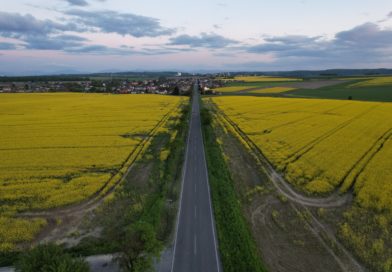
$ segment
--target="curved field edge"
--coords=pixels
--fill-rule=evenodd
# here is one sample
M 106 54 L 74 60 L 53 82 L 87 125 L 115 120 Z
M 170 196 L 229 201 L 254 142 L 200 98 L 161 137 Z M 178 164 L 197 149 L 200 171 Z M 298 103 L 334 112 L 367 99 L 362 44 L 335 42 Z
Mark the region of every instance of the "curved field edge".
M 86 256 L 108 254 L 113 254 L 120 265 L 136 265 L 136 263 L 143 265 L 146 270 L 151 267 L 165 244 L 171 243 L 171 238 L 174 228 L 176 209 L 179 196 L 181 171 L 185 150 L 185 139 L 188 130 L 189 108 L 188 103 L 184 103 L 181 108 L 181 113 L 177 121 L 170 123 L 170 130 L 158 131 L 132 166 L 132 170 L 126 174 L 119 185 L 114 188 L 113 192 L 90 209 L 81 210 L 82 226 L 78 231 L 65 234 L 68 238 L 81 240 L 75 245 L 70 247 L 65 244 L 66 250 L 74 256 Z M 11 265 L 18 257 L 21 251 L 12 251 L 10 252 L 0 252 L 0 266 Z M 50 220 L 56 220 L 68 219 L 68 214 L 61 215 L 46 218 Z M 96 229 L 100 229 L 100 235 L 96 237 L 94 233 Z M 92 236 L 84 234 L 91 232 Z
M 316 207 L 322 207 L 326 208 L 343 206 L 352 201 L 351 192 L 344 195 L 338 194 L 338 191 L 326 197 L 312 197 L 304 195 L 299 192 L 292 187 L 273 166 L 273 165 L 257 146 L 246 136 L 236 124 L 213 104 L 211 104 L 216 114 L 215 115 L 220 123 L 229 131 L 235 135 L 247 150 L 253 154 L 261 167 L 267 170 L 266 171 L 277 190 L 290 200 L 307 206 Z
M 227 133 L 231 134 L 239 143 L 251 156 L 255 161 L 258 167 L 260 167 L 269 179 L 281 197 L 278 197 L 285 201 L 289 200 L 289 204 L 292 210 L 299 216 L 306 227 L 319 243 L 336 262 L 343 271 L 351 271 L 353 272 L 366 271 L 363 267 L 343 245 L 339 241 L 334 233 L 311 212 L 311 209 L 318 208 L 322 210 L 327 209 L 332 209 L 337 207 L 346 206 L 351 200 L 350 196 L 335 199 L 330 197 L 325 199 L 317 198 L 306 198 L 299 195 L 291 195 L 286 192 L 276 185 L 276 177 L 270 172 L 271 170 L 269 167 L 265 168 L 265 161 L 260 161 L 260 157 L 251 150 L 249 148 L 241 137 L 236 134 L 235 130 L 226 130 L 229 128 L 217 118 L 217 113 L 213 110 L 213 121 Z
M 339 248 L 339 252 L 343 252 L 346 257 L 356 269 L 360 269 L 362 265 L 356 261 L 355 257 L 362 262 L 373 271 L 379 271 L 388 272 L 392 270 L 391 245 L 390 234 L 392 230 L 390 223 L 392 219 L 390 213 L 386 210 L 377 210 L 367 207 L 360 206 L 357 201 L 353 201 L 354 193 L 359 196 L 352 186 L 358 181 L 363 182 L 361 178 L 370 165 L 374 160 L 380 152 L 388 150 L 384 147 L 391 141 L 391 130 L 385 131 L 371 146 L 359 160 L 355 168 L 349 171 L 351 178 L 345 178 L 346 184 L 341 184 L 347 193 L 341 194 L 338 190 L 326 197 L 313 197 L 305 196 L 294 190 L 272 166 L 272 165 L 263 155 L 257 147 L 253 146 L 251 141 L 248 141 L 242 131 L 237 129 L 235 124 L 226 119 L 216 107 L 212 101 L 210 105 L 213 110 L 216 119 L 224 128 L 227 132 L 232 134 L 253 156 L 260 165 L 266 172 L 277 191 L 292 201 L 307 209 L 312 208 L 335 211 L 337 207 L 344 212 L 336 214 L 332 212 L 339 220 L 332 223 L 334 231 L 332 232 L 324 227 L 324 220 L 320 221 L 313 215 L 310 212 L 308 218 L 308 227 L 315 226 L 315 233 L 321 233 L 322 237 L 319 239 L 324 239 L 325 234 L 332 243 L 332 249 Z
M 217 143 L 212 124 L 212 118 L 207 109 L 202 108 L 201 115 L 206 155 L 214 214 L 218 236 L 220 256 L 224 271 L 266 271 L 265 267 L 263 264 L 254 239 L 243 215 L 241 205 L 237 198 L 235 188 L 225 161 L 220 147 Z
M 140 158 L 151 143 L 152 139 L 159 133 L 159 129 L 167 125 L 171 116 L 171 111 L 167 112 L 160 121 L 153 127 L 145 138 L 137 144 L 136 148 L 132 150 L 118 171 L 108 180 L 104 184 L 97 192 L 88 198 L 78 203 L 73 203 L 65 206 L 42 211 L 36 211 L 26 212 L 18 214 L 19 217 L 49 217 L 55 215 L 70 213 L 75 212 L 79 212 L 84 209 L 88 208 L 98 202 L 112 193 L 115 189 L 124 179 L 128 175 L 131 170 L 134 163 L 136 161 Z M 180 108 L 185 103 L 181 102 L 171 109 L 176 110 Z
M 331 194 L 350 193 L 359 186 L 354 186 L 358 178 L 366 167 L 381 150 L 390 148 L 387 144 L 391 135 L 390 121 L 383 122 L 379 120 L 371 121 L 372 117 L 381 118 L 381 114 L 389 110 L 388 105 L 366 104 L 359 114 L 347 115 L 343 121 L 332 126 L 326 127 L 321 131 L 313 134 L 313 139 L 309 139 L 288 150 L 271 154 L 268 141 L 271 141 L 271 146 L 277 142 L 282 146 L 286 143 L 290 143 L 290 129 L 286 129 L 284 136 L 280 135 L 275 140 L 272 136 L 265 139 L 262 145 L 265 150 L 260 150 L 260 145 L 255 135 L 259 135 L 258 132 L 249 131 L 249 127 L 253 124 L 260 129 L 264 129 L 259 123 L 250 123 L 257 120 L 253 119 L 248 122 L 245 114 L 240 111 L 235 114 L 230 111 L 227 115 L 224 103 L 220 104 L 212 99 L 221 119 L 233 129 L 250 148 L 257 151 L 270 166 L 275 168 L 278 176 L 284 176 L 292 188 L 304 194 L 323 197 Z M 318 161 L 314 162 L 317 167 L 312 168 L 312 163 L 308 162 L 310 158 L 314 158 L 318 150 L 327 150 L 335 159 L 337 153 L 329 152 L 327 144 L 338 146 L 338 151 L 345 152 L 345 147 L 349 151 L 343 154 L 352 154 L 340 169 L 335 162 L 336 175 L 326 166 L 317 165 Z M 283 127 L 288 124 L 293 128 L 293 124 L 300 122 L 311 128 L 302 132 L 304 133 L 318 130 L 317 119 L 310 115 L 302 118 L 284 122 L 285 115 L 281 117 L 277 126 L 271 120 L 266 129 L 260 133 L 261 137 L 270 133 L 272 129 Z M 362 131 L 363 136 L 372 135 L 366 138 L 357 136 L 356 141 L 347 141 L 351 145 L 342 145 L 339 137 L 354 134 L 357 130 Z M 335 107 L 321 114 L 330 114 L 330 110 L 341 108 L 346 104 L 342 102 L 339 107 Z M 296 141 L 301 138 L 297 127 L 294 131 Z M 375 201 L 372 205 L 378 207 L 379 203 Z M 368 139 L 365 141 L 357 141 L 360 139 Z M 264 119 L 269 117 L 264 114 Z M 247 129 L 246 134 L 242 129 Z M 366 114 L 372 114 L 369 118 Z M 281 142 L 279 137 L 284 138 Z M 309 123 L 306 119 L 311 120 Z
M 25 248 L 32 242 L 36 243 L 44 237 L 42 234 L 51 230 L 61 223 L 62 220 L 57 218 L 64 216 L 72 216 L 75 214 L 82 214 L 99 206 L 105 198 L 112 194 L 118 185 L 123 182 L 124 178 L 129 174 L 133 165 L 144 153 L 150 145 L 154 137 L 163 131 L 167 131 L 166 126 L 171 125 L 175 125 L 179 118 L 171 113 L 176 112 L 180 113 L 180 109 L 186 104 L 186 99 L 180 99 L 179 102 L 172 103 L 172 108 L 168 108 L 165 115 L 159 120 L 156 123 L 146 136 L 141 139 L 130 151 L 130 152 L 119 168 L 115 173 L 111 171 L 109 177 L 97 191 L 80 201 L 76 201 L 72 203 L 54 208 L 39 210 L 35 209 L 27 212 L 22 212 L 11 215 L 7 217 L 0 217 L 0 237 L 16 237 L 10 238 L 0 239 L 1 244 L 0 249 L 1 252 L 9 252 L 20 247 Z

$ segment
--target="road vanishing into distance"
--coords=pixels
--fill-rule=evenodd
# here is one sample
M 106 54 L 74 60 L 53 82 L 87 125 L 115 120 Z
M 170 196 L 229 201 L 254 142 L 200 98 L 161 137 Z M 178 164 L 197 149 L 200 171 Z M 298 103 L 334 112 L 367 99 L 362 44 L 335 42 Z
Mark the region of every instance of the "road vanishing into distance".
M 200 112 L 200 97 L 198 89 L 198 82 L 196 82 L 193 91 L 192 109 L 187 142 L 183 173 L 182 188 L 180 200 L 174 246 L 174 251 L 171 270 L 173 272 L 210 272 L 221 271 L 220 263 L 217 245 L 217 240 L 208 180 L 208 175 L 201 127 Z

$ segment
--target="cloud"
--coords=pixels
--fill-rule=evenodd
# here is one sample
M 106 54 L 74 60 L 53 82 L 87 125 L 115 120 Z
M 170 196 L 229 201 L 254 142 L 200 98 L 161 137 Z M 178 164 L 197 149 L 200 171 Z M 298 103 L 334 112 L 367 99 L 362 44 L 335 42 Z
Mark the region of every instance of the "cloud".
M 130 55 L 141 55 L 148 56 L 161 55 L 172 54 L 180 52 L 187 52 L 193 49 L 173 48 L 160 47 L 158 48 L 145 48 L 141 50 L 136 50 L 131 46 L 123 45 L 118 48 L 109 47 L 102 45 L 87 45 L 83 46 L 66 48 L 68 49 L 63 50 L 68 53 L 85 54 L 111 55 L 119 55 L 123 56 Z
M 51 20 L 40 20 L 29 14 L 23 15 L 15 13 L 0 12 L 0 35 L 8 37 L 15 37 L 17 38 L 24 35 L 41 35 L 59 32 L 68 31 L 83 31 L 76 24 L 70 23 L 66 23 L 64 24 L 55 22 Z
M 91 54 L 122 55 L 139 54 L 143 55 L 164 54 L 179 52 L 179 49 L 170 49 L 166 48 L 154 49 L 135 50 L 130 47 L 121 47 L 117 48 L 96 44 L 90 44 L 88 39 L 74 34 L 67 34 L 70 32 L 82 33 L 90 31 L 98 31 L 110 33 L 128 34 L 136 37 L 147 36 L 152 37 L 171 33 L 172 30 L 164 28 L 160 25 L 158 20 L 147 17 L 129 14 L 120 14 L 113 12 L 97 12 L 95 17 L 92 13 L 79 10 L 68 11 L 72 16 L 68 22 L 60 23 L 50 20 L 40 20 L 29 14 L 23 15 L 16 13 L 12 13 L 0 12 L 0 36 L 19 40 L 18 45 L 11 43 L 0 43 L 0 50 L 8 50 L 18 48 L 32 50 L 54 50 L 63 51 L 68 53 Z
M 12 43 L 2 42 L 0 42 L 0 50 L 12 50 L 17 49 L 16 45 Z
M 40 20 L 29 14 L 23 15 L 15 13 L 0 12 L 0 36 L 19 38 L 28 35 L 45 35 L 70 31 L 82 33 L 83 32 L 89 32 L 117 33 L 123 35 L 130 35 L 136 37 L 154 37 L 173 34 L 175 29 L 166 28 L 161 25 L 158 19 L 127 13 L 119 13 L 111 11 L 92 12 L 75 9 L 65 12 L 71 17 L 68 22 L 60 23 L 50 20 Z
M 215 49 L 222 48 L 239 43 L 239 42 L 234 40 L 223 37 L 223 36 L 212 33 L 208 34 L 209 33 L 202 33 L 198 36 L 192 36 L 184 34 L 176 37 L 170 38 L 170 42 L 169 45 L 185 45 L 187 46 L 197 48 L 195 47 L 206 48 Z
M 335 40 L 333 41 L 335 44 L 345 46 L 350 48 L 354 47 L 357 48 L 359 47 L 367 49 L 374 49 L 374 47 L 378 48 L 387 47 L 391 48 L 392 44 L 392 30 L 385 29 L 381 29 L 377 24 L 371 23 L 366 23 L 349 30 L 340 32 L 335 35 Z
M 66 50 L 70 48 L 80 47 L 84 45 L 84 42 L 89 41 L 83 37 L 72 35 L 58 35 L 56 36 L 29 36 L 24 39 L 26 49 L 45 50 Z
M 347 63 L 355 63 L 359 61 L 365 62 L 366 61 L 375 62 L 387 59 L 391 59 L 392 53 L 392 30 L 380 28 L 377 24 L 371 23 L 366 23 L 345 31 L 338 32 L 333 39 L 327 40 L 319 36 L 315 37 L 301 36 L 281 36 L 265 38 L 263 43 L 256 45 L 243 47 L 247 53 L 251 53 L 262 54 L 273 53 L 276 59 L 285 59 L 290 58 L 299 61 L 319 61 Z
M 94 12 L 77 9 L 66 11 L 66 14 L 73 17 L 77 23 L 104 33 L 116 33 L 122 35 L 130 35 L 136 37 L 155 37 L 174 34 L 176 30 L 174 29 L 163 27 L 158 19 L 129 13 L 121 13 L 113 11 L 100 11 Z
M 84 7 L 89 5 L 89 3 L 85 0 L 63 0 L 67 2 L 68 2 L 69 5 L 76 6 Z M 107 0 L 94 0 L 100 2 L 104 2 Z
M 125 55 L 134 54 L 135 52 L 128 48 L 115 48 L 109 47 L 102 45 L 83 45 L 85 46 L 73 47 L 72 47 L 65 49 L 66 52 L 71 53 L 95 54 L 116 55 Z
M 88 6 L 88 2 L 84 0 L 64 0 L 67 2 L 71 5 L 78 6 Z

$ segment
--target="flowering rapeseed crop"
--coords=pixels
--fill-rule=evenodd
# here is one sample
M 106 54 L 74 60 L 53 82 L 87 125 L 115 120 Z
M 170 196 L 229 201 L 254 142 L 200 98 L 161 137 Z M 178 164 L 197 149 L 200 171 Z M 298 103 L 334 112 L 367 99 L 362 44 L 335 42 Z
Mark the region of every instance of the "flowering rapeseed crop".
M 162 120 L 174 121 L 180 115 L 179 106 L 184 101 L 182 98 L 156 95 L 117 95 L 57 93 L 55 94 L 0 94 L 0 204 L 0 251 L 13 248 L 15 243 L 31 240 L 45 224 L 44 219 L 28 220 L 14 218 L 18 212 L 47 209 L 77 203 L 109 189 L 122 175 L 139 153 L 138 149 L 142 149 L 141 143 L 147 139 L 153 129 L 157 131 L 167 130 Z

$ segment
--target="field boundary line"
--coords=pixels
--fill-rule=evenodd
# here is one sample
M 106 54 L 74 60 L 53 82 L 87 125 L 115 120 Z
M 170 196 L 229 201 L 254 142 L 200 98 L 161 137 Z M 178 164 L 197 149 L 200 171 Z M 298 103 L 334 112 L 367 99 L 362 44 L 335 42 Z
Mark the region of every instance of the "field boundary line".
M 340 182 L 340 187 L 342 192 L 352 189 L 361 173 L 365 170 L 367 166 L 371 161 L 381 150 L 384 146 L 385 142 L 389 140 L 392 136 L 392 128 L 390 128 L 379 137 L 372 145 L 357 161 L 347 172 Z M 348 178 L 352 175 L 355 175 L 350 179 Z M 358 171 L 354 171 L 358 168 Z M 349 184 L 345 183 L 349 182 Z
M 100 189 L 88 198 L 80 202 L 71 204 L 67 206 L 59 207 L 41 211 L 36 211 L 24 212 L 14 215 L 17 217 L 24 217 L 28 218 L 43 217 L 45 218 L 49 217 L 66 215 L 72 213 L 79 213 L 89 209 L 101 201 L 111 193 L 112 193 L 117 186 L 124 181 L 130 172 L 135 162 L 143 152 L 144 148 L 148 145 L 151 139 L 156 135 L 156 131 L 166 123 L 170 116 L 171 110 L 179 108 L 184 103 L 179 102 L 160 119 L 157 124 L 153 127 L 145 138 L 141 141 L 138 144 L 129 154 L 122 165 L 116 173 L 112 175 L 112 177 L 105 182 Z M 127 169 L 115 183 L 109 187 L 108 186 L 119 173 L 124 170 L 125 167 Z
M 374 105 L 374 106 L 347 120 L 330 130 L 311 141 L 302 147 L 295 151 L 287 158 L 286 163 L 286 168 L 289 163 L 292 163 L 298 160 L 305 154 L 311 150 L 318 144 L 330 137 L 342 129 L 343 129 L 359 118 L 360 118 L 377 107 L 379 105 Z
M 205 150 L 204 137 L 201 125 L 200 123 L 200 130 L 202 137 L 202 145 L 203 159 L 206 171 L 205 173 L 206 175 L 207 186 L 208 194 L 209 195 L 208 200 L 210 211 L 210 215 L 212 223 L 212 229 L 214 241 L 215 255 L 217 267 L 217 271 L 220 272 L 220 260 L 218 252 L 218 244 L 216 234 L 216 227 L 214 213 L 213 207 L 211 203 L 212 196 L 210 190 L 209 174 L 208 169 L 206 158 Z M 200 114 L 200 108 L 199 109 L 199 116 Z M 201 118 L 199 121 L 200 121 L 201 124 Z M 200 107 L 200 103 L 199 106 Z
M 315 207 L 320 207 L 333 208 L 341 205 L 336 206 L 334 205 L 330 206 L 318 205 L 319 206 L 309 205 L 295 198 L 299 195 L 287 196 L 287 193 L 283 190 L 274 182 L 275 178 L 274 173 L 269 173 L 270 167 L 272 166 L 265 167 L 264 163 L 260 157 L 256 154 L 253 155 L 254 159 L 262 164 L 263 170 L 264 168 L 269 179 L 270 179 L 277 190 L 291 200 L 289 203 L 295 212 L 301 214 L 300 207 L 305 211 L 309 212 L 310 218 L 303 218 L 304 222 L 309 229 L 309 230 L 333 258 L 341 269 L 343 271 L 358 272 L 365 271 L 364 267 L 361 265 L 345 247 L 344 245 L 339 242 L 334 234 L 310 212 L 308 206 Z M 217 111 L 216 115 L 221 118 L 226 118 L 219 115 L 226 115 L 214 104 L 213 106 Z M 345 256 L 340 256 L 335 250 L 339 251 Z M 240 144 L 244 145 L 244 142 L 238 139 Z M 225 124 L 221 120 L 220 125 L 225 126 Z M 345 263 L 342 258 L 346 259 L 349 263 Z M 338 248 L 334 250 L 333 244 Z M 250 143 L 246 141 L 246 145 L 250 145 Z M 251 149 L 251 153 L 255 152 L 255 150 Z M 315 200 L 322 200 L 324 199 L 318 198 Z M 235 134 L 233 137 L 237 138 Z M 226 122 L 230 122 L 227 119 Z M 346 203 L 341 204 L 345 205 Z
M 281 174 L 276 171 L 273 165 L 269 160 L 262 152 L 232 120 L 227 116 L 214 104 L 213 106 L 217 113 L 218 118 L 220 117 L 233 128 L 238 136 L 242 139 L 242 143 L 247 145 L 249 149 L 253 154 L 256 159 L 264 170 L 276 189 L 283 195 L 294 202 L 299 203 L 306 206 L 330 208 L 343 206 L 352 201 L 352 194 L 348 193 L 341 195 L 339 195 L 337 190 L 329 196 L 325 197 L 309 197 L 301 194 L 296 190 L 285 180 Z

